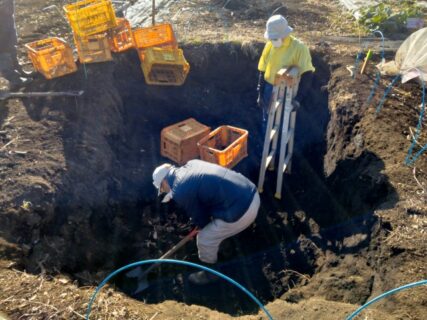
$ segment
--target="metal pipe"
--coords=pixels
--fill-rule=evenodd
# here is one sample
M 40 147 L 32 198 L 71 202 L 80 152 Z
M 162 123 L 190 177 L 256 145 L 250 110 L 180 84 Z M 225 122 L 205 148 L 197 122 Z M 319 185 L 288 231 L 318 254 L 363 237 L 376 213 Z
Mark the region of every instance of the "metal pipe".
M 152 26 L 155 26 L 155 13 L 156 9 L 155 0 L 152 0 Z

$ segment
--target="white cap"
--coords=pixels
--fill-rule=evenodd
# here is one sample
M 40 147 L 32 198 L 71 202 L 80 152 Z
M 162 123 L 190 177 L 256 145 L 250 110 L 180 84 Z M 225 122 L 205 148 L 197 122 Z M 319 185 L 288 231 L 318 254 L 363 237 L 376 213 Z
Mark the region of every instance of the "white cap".
M 168 163 L 165 163 L 155 169 L 153 173 L 153 184 L 158 190 L 158 195 L 160 195 L 160 187 L 162 182 L 172 167 L 172 165 Z
M 289 27 L 287 20 L 282 16 L 280 15 L 274 15 L 268 19 L 266 26 L 266 30 L 264 36 L 265 38 L 270 40 L 275 39 L 283 39 L 287 37 L 293 30 L 293 28 Z

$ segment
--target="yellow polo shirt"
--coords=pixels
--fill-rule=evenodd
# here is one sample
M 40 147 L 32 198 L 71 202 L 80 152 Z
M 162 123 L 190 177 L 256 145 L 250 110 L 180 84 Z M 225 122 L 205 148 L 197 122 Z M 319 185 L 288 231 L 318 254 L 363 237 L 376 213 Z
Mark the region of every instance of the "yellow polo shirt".
M 298 39 L 292 36 L 288 36 L 284 41 L 281 47 L 277 48 L 273 46 L 271 41 L 268 41 L 265 46 L 258 65 L 258 70 L 264 72 L 264 77 L 267 82 L 273 85 L 277 72 L 282 68 L 286 67 L 297 66 L 299 70 L 299 76 L 308 71 L 315 71 L 308 47 Z

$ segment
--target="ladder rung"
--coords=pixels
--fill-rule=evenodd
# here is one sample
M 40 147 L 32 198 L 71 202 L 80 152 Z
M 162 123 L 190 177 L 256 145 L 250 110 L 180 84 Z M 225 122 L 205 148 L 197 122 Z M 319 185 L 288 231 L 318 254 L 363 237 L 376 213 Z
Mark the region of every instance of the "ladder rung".
M 269 166 L 271 162 L 271 161 L 275 155 L 275 152 L 277 151 L 274 150 L 273 149 L 267 157 L 266 161 L 266 165 L 264 169 L 266 170 Z
M 288 132 L 288 133 L 286 137 L 285 144 L 288 144 L 292 137 L 293 137 L 294 133 L 294 129 L 290 129 Z
M 283 172 L 283 173 L 285 172 L 290 160 L 291 160 L 292 155 L 290 152 L 286 157 L 284 161 Z
M 272 140 L 277 133 L 279 128 L 277 127 L 279 126 L 274 126 L 272 130 L 271 129 L 270 137 L 270 141 Z
M 274 105 L 274 110 L 276 111 L 280 106 L 283 102 L 281 99 L 280 99 L 276 100 L 276 101 Z

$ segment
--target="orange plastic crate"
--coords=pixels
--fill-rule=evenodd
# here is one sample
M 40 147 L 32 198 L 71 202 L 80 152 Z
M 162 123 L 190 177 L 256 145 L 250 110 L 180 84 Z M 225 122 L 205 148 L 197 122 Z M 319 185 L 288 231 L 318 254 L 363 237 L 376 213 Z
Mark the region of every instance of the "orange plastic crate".
M 144 59 L 141 65 L 146 83 L 152 85 L 172 85 L 177 86 L 182 85 L 185 81 L 190 69 L 190 66 L 186 60 L 181 49 L 148 48 L 145 52 Z
M 218 164 L 225 167 L 230 168 L 234 167 L 240 161 L 247 156 L 247 147 L 248 131 L 236 127 L 228 126 L 220 126 L 220 127 L 211 132 L 208 136 L 200 140 L 198 144 L 201 159 L 213 163 Z
M 191 118 L 165 128 L 161 132 L 161 155 L 170 159 L 181 165 L 192 159 L 195 159 L 199 157 L 199 152 L 197 142 L 202 138 L 209 134 L 210 128 L 198 122 L 192 118 Z
M 51 79 L 75 72 L 78 70 L 74 60 L 71 47 L 62 39 L 58 38 L 49 38 L 47 39 L 41 40 L 29 43 L 25 45 L 29 58 L 32 62 L 35 69 L 44 75 L 46 79 Z
M 86 38 L 75 37 L 74 38 L 78 53 L 80 63 L 93 63 L 109 61 L 113 60 L 112 56 L 109 42 L 106 33 L 94 35 Z
M 131 26 L 128 20 L 123 18 L 117 18 L 118 26 L 111 30 L 109 36 L 109 40 L 111 51 L 116 52 L 122 52 L 134 47 L 134 41 Z
M 116 16 L 111 1 L 109 0 L 83 0 L 75 3 L 66 5 L 63 7 L 72 29 L 75 35 L 81 37 L 86 37 L 95 34 L 108 31 L 108 30 L 117 26 Z
M 177 48 L 177 43 L 171 24 L 165 23 L 167 24 L 159 24 L 151 27 L 141 28 L 136 28 L 133 32 L 135 44 L 136 48 L 141 49 L 145 49 L 153 47 L 157 47 L 170 46 Z

